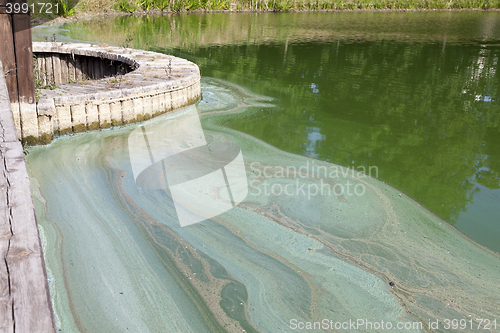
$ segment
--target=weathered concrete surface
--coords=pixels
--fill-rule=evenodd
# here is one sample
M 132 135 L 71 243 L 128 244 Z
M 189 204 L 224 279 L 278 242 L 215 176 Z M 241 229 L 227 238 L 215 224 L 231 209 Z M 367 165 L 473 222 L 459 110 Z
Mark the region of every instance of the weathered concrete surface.
M 22 146 L 19 140 L 8 94 L 5 83 L 3 68 L 0 62 L 0 253 L 3 259 L 0 263 L 0 332 L 55 332 L 55 326 L 46 272 L 42 250 L 26 166 Z
M 21 123 L 23 132 L 38 133 L 38 143 L 46 144 L 51 141 L 54 135 L 72 133 L 141 121 L 196 102 L 201 97 L 200 82 L 200 72 L 197 65 L 184 59 L 153 52 L 123 48 L 82 44 L 46 43 L 33 43 L 33 51 L 37 56 L 37 61 L 40 71 L 45 70 L 42 80 L 48 83 L 55 80 L 57 89 L 43 89 L 37 104 L 37 122 Z

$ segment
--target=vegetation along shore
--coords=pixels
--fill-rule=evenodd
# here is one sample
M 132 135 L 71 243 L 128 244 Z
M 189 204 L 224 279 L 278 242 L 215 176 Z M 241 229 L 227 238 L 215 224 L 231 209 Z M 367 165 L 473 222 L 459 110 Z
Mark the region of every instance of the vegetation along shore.
M 169 13 L 182 12 L 227 11 L 233 12 L 242 11 L 263 11 L 272 12 L 295 11 L 407 11 L 444 10 L 500 10 L 500 0 L 454 0 L 450 1 L 444 0 L 79 0 L 51 0 L 53 5 L 51 9 L 35 7 L 36 11 L 32 14 L 33 24 L 38 25 L 62 17 L 66 18 L 70 17 L 79 18 L 89 15 L 130 14 L 136 14 L 152 12 L 165 12 Z M 37 0 L 29 0 L 28 3 L 33 3 Z

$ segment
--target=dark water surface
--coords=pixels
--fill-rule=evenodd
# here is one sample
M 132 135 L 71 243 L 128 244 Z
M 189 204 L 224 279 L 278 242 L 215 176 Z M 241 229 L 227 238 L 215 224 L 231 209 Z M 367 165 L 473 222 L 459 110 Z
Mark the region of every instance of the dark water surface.
M 250 134 L 283 150 L 355 168 L 377 166 L 378 174 L 373 167 L 371 174 L 406 193 L 477 241 L 500 252 L 500 77 L 497 71 L 500 51 L 500 13 L 463 12 L 457 13 L 440 12 L 436 13 L 323 13 L 174 15 L 153 17 L 128 17 L 64 24 L 55 29 L 47 28 L 39 30 L 34 38 L 40 40 L 54 32 L 60 40 L 92 41 L 152 50 L 184 57 L 198 63 L 204 77 L 222 78 L 259 94 L 272 97 L 275 107 L 263 109 L 248 116 L 227 120 L 228 127 Z

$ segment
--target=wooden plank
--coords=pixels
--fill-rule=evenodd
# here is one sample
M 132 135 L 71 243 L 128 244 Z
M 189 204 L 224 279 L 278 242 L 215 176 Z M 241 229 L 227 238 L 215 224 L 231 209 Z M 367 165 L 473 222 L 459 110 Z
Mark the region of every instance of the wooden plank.
M 42 86 L 46 86 L 47 85 L 46 74 L 46 59 L 44 54 L 40 54 L 38 55 L 39 71 L 39 79 L 41 80 L 41 84 Z
M 93 78 L 97 80 L 98 79 L 100 78 L 100 62 L 98 58 L 93 57 L 92 60 L 92 64 L 93 74 L 94 72 Z
M 57 85 L 62 83 L 61 66 L 61 62 L 58 54 L 53 54 L 52 57 L 53 74 L 54 78 L 54 83 Z
M 4 162 L 4 152 L 0 149 L 0 254 L 3 258 L 8 251 L 11 235 L 10 225 L 9 221 L 10 217 L 9 199 L 7 193 L 8 182 Z M 5 260 L 0 260 L 0 331 L 5 332 L 13 332 L 12 300 L 10 296 L 10 287 L 8 275 L 8 267 Z M 3 126 L 0 126 L 0 142 L 4 142 L 7 140 L 17 139 L 17 133 L 12 133 L 14 129 L 12 114 L 9 114 L 10 106 L 10 100 L 3 71 L 2 63 L 0 61 L 0 122 Z M 11 133 L 8 132 L 10 128 Z
M 76 81 L 84 80 L 84 76 L 82 72 L 82 58 L 79 56 L 75 56 L 75 77 Z
M 36 84 L 37 80 L 41 80 L 42 79 L 42 75 L 43 71 L 42 72 L 43 61 L 39 54 L 38 56 L 37 54 L 36 58 L 36 62 L 35 66 L 37 69 L 34 74 L 35 74 L 35 86 L 36 88 Z
M 87 71 L 89 78 L 93 80 L 94 79 L 96 78 L 95 74 L 95 69 L 94 62 L 92 57 L 88 57 L 87 60 Z
M 0 60 L 3 64 L 5 75 L 11 103 L 18 103 L 18 90 L 17 86 L 16 65 L 15 55 L 14 48 L 14 38 L 12 30 L 12 24 L 10 16 L 6 14 L 0 14 L 0 31 L 2 31 L 0 52 Z
M 107 59 L 103 59 L 102 61 L 103 65 L 103 69 L 102 73 L 103 77 L 109 77 L 110 75 L 110 68 L 111 64 L 109 60 Z
M 76 63 L 73 55 L 69 55 L 67 58 L 68 62 L 68 82 L 76 82 Z
M 14 33 L 14 50 L 16 58 L 17 76 L 19 99 L 19 108 L 22 139 L 26 139 L 30 140 L 38 138 L 38 127 L 36 109 L 33 58 L 31 32 L 31 22 L 29 13 L 27 14 L 16 14 L 12 16 L 12 25 Z
M 68 59 L 67 55 L 63 54 L 59 54 L 61 70 L 61 74 L 62 82 L 60 83 L 67 83 L 68 81 L 69 76 L 68 73 Z
M 9 219 L 10 217 L 9 201 L 7 195 L 7 188 L 8 184 L 5 170 L 3 151 L 0 150 L 0 254 L 3 256 L 8 251 L 11 234 Z M 10 296 L 10 286 L 8 276 L 8 268 L 5 260 L 1 260 L 0 263 L 0 331 L 5 332 L 13 332 L 12 300 Z
M 106 61 L 107 63 L 106 59 L 99 59 L 100 67 L 100 79 L 101 79 L 108 75 L 106 75 L 106 67 L 107 69 Z
M 82 60 L 80 56 L 75 56 L 75 77 L 76 81 L 78 81 L 83 80 L 82 65 Z
M 46 271 L 38 230 L 33 201 L 30 192 L 30 186 L 24 158 L 23 150 L 20 142 L 9 142 L 0 144 L 0 148 L 4 151 L 4 160 L 9 186 L 7 190 L 10 206 L 10 228 L 12 233 L 6 258 L 9 274 L 10 292 L 13 304 L 13 313 L 16 332 L 55 332 L 55 326 L 48 286 Z
M 55 325 L 42 249 L 38 229 L 22 145 L 18 139 L 2 68 L 0 64 L 0 121 L 2 129 L 0 133 L 0 255 L 5 260 L 0 260 L 0 332 L 56 332 Z
M 27 103 L 31 104 L 35 103 L 35 90 L 34 86 L 32 41 L 31 32 L 31 22 L 29 14 L 17 14 L 12 16 L 15 47 L 15 51 L 17 67 L 17 75 L 19 98 L 19 103 Z
M 82 79 L 85 80 L 90 79 L 91 77 L 88 70 L 88 58 L 86 57 L 81 57 L 80 59 L 82 71 Z
M 45 57 L 46 78 L 46 85 L 51 85 L 54 83 L 53 66 L 52 59 L 52 55 L 50 54 L 46 54 Z

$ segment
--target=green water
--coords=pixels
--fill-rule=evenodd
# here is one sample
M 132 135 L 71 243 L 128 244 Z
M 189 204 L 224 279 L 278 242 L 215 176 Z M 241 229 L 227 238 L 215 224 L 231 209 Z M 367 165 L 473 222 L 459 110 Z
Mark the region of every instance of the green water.
M 499 49 L 496 44 L 498 13 L 308 13 L 298 14 L 175 15 L 162 17 L 133 17 L 71 23 L 34 29 L 35 40 L 56 34 L 58 41 L 94 41 L 171 53 L 194 61 L 202 68 L 202 101 L 192 106 L 134 125 L 58 138 L 50 145 L 31 148 L 27 160 L 58 328 L 64 332 L 297 332 L 291 323 L 330 321 L 341 324 L 360 319 L 378 323 L 420 324 L 407 331 L 463 332 L 486 328 L 476 318 L 489 319 L 491 331 L 500 332 L 500 254 L 474 242 L 434 214 L 439 215 L 485 245 L 498 250 L 499 183 L 500 159 L 498 141 L 500 84 L 496 73 Z M 182 127 L 184 116 L 199 113 L 207 142 L 226 141 L 237 144 L 243 153 L 250 193 L 242 203 L 210 220 L 180 228 L 174 203 L 167 191 L 140 188 L 134 180 L 130 136 L 142 125 L 151 134 L 157 129 Z M 346 188 L 348 184 L 364 193 L 330 193 L 311 196 L 310 188 Z M 350 172 L 333 173 L 340 165 L 369 170 L 374 179 Z M 335 331 L 386 332 L 390 329 L 359 327 L 352 331 L 339 326 Z M 226 198 L 217 189 L 211 194 L 215 204 Z M 447 330 L 445 321 L 455 319 L 458 325 Z M 274 193 L 272 189 L 291 189 L 291 194 Z M 322 327 L 310 332 L 330 332 L 336 329 Z M 440 327 L 430 327 L 437 319 Z
M 190 59 L 199 65 L 203 76 L 225 79 L 259 94 L 271 97 L 275 106 L 227 122 L 225 126 L 250 134 L 283 150 L 359 169 L 372 167 L 372 175 L 406 193 L 477 241 L 500 252 L 500 76 L 497 72 L 500 49 L 500 13 L 465 12 L 461 13 L 338 13 L 177 15 L 158 17 L 131 17 L 72 23 L 35 32 L 35 40 L 56 32 L 60 40 L 78 40 L 102 42 L 169 53 Z
M 42 237 L 57 325 L 62 332 L 243 332 L 294 332 L 294 320 L 301 323 L 327 321 L 339 325 L 360 319 L 372 322 L 410 325 L 408 332 L 429 331 L 429 321 L 440 320 L 439 332 L 460 332 L 459 328 L 446 331 L 443 321 L 455 319 L 468 325 L 481 325 L 475 318 L 500 319 L 500 258 L 498 254 L 473 242 L 398 190 L 375 179 L 343 171 L 335 174 L 338 165 L 283 151 L 251 136 L 226 127 L 225 123 L 273 108 L 272 99 L 254 94 L 226 81 L 203 78 L 201 84 L 206 98 L 197 105 L 166 114 L 143 123 L 148 134 L 156 128 L 176 128 L 182 125 L 183 117 L 193 111 L 201 114 L 207 142 L 228 141 L 237 144 L 244 156 L 247 179 L 252 188 L 244 202 L 217 217 L 186 227 L 180 227 L 173 201 L 166 191 L 139 188 L 135 182 L 131 164 L 130 135 L 141 128 L 135 125 L 59 138 L 49 145 L 31 148 L 27 159 L 37 217 Z M 362 325 L 354 330 L 362 332 L 387 332 L 386 328 L 368 328 Z M 355 190 L 331 193 L 323 188 L 349 188 Z M 284 188 L 288 195 L 275 194 L 274 188 Z M 323 326 L 311 332 L 332 332 Z M 214 195 L 216 203 L 225 197 Z M 500 327 L 490 326 L 497 333 Z

